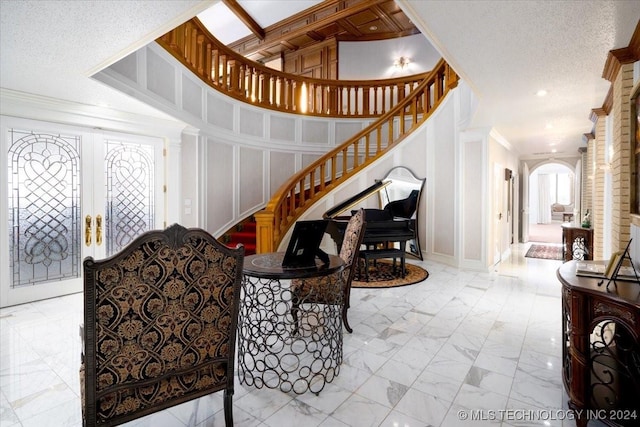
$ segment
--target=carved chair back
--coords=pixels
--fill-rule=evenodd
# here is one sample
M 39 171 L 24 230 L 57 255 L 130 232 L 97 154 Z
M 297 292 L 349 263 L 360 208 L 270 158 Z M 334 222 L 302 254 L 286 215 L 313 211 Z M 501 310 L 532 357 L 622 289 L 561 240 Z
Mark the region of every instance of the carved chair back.
M 84 260 L 84 350 L 81 369 L 81 384 L 83 391 L 83 425 L 116 425 L 224 389 L 225 422 L 228 427 L 232 426 L 232 403 L 234 376 L 235 343 L 244 251 L 241 246 L 234 249 L 226 247 L 205 231 L 174 225 L 163 231 L 151 231 L 141 235 L 119 253 L 107 259 L 96 261 L 90 257 Z

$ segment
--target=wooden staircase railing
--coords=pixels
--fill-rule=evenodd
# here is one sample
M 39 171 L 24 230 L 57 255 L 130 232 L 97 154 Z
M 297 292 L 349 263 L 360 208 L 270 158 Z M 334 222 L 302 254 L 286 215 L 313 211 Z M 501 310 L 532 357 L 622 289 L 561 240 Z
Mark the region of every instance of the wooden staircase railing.
M 377 117 L 394 108 L 425 79 L 428 73 L 392 79 L 364 81 L 354 80 L 330 80 L 314 79 L 283 73 L 246 59 L 224 45 L 213 36 L 197 18 L 193 18 L 157 39 L 156 42 L 210 86 L 236 99 L 261 107 L 285 112 L 327 117 Z
M 376 121 L 293 176 L 279 188 L 263 210 L 254 214 L 257 224 L 257 254 L 276 251 L 282 238 L 288 229 L 305 210 L 335 187 L 365 167 L 401 141 L 428 118 L 450 90 L 457 86 L 459 76 L 441 59 L 434 68 L 415 89 L 392 109 L 383 115 Z
M 278 111 L 324 117 L 359 118 L 378 117 L 377 121 L 299 172 L 282 185 L 265 208 L 254 215 L 257 222 L 257 253 L 274 252 L 285 233 L 301 214 L 325 194 L 372 162 L 405 138 L 412 131 L 425 121 L 450 90 L 457 86 L 458 75 L 441 59 L 431 72 L 394 79 L 363 81 L 330 80 L 312 79 L 280 72 L 253 62 L 232 51 L 214 37 L 197 18 L 193 18 L 157 39 L 156 42 L 210 86 L 240 101 Z

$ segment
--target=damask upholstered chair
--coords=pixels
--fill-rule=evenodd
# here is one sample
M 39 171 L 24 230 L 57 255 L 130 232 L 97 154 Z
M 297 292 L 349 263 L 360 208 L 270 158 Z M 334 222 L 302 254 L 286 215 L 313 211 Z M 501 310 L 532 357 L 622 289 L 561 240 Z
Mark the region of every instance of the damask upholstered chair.
M 110 426 L 117 425 L 214 392 L 224 390 L 224 414 L 227 427 L 233 426 L 232 407 L 235 345 L 244 251 L 241 245 L 232 250 L 220 243 L 204 230 L 185 228 L 179 225 L 174 225 L 163 231 L 150 231 L 140 236 L 118 254 L 104 260 L 84 259 L 84 302 L 83 349 L 81 371 L 83 422 L 84 426 Z
M 333 275 L 304 279 L 294 279 L 291 284 L 292 300 L 292 314 L 295 324 L 298 325 L 298 318 L 301 305 L 306 303 L 327 304 L 342 304 L 342 317 L 343 323 L 349 334 L 353 331 L 348 322 L 347 313 L 349 306 L 351 283 L 355 274 L 358 261 L 358 255 L 364 235 L 365 223 L 365 209 L 359 209 L 349 220 L 345 232 L 339 255 L 345 264 L 345 268 L 340 272 Z M 338 292 L 335 291 L 338 286 Z

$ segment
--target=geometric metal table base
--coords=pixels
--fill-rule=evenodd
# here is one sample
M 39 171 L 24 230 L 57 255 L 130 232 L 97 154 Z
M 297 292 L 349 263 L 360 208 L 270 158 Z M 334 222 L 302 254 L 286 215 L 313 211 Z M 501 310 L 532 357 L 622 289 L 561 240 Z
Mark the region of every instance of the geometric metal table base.
M 343 355 L 342 315 L 341 292 L 336 297 L 337 304 L 327 304 L 307 303 L 303 300 L 299 306 L 298 325 L 294 324 L 292 313 L 292 297 L 289 280 L 253 277 L 245 275 L 243 281 L 238 328 L 238 372 L 240 383 L 259 388 L 263 387 L 301 394 L 310 391 L 317 394 L 338 375 Z

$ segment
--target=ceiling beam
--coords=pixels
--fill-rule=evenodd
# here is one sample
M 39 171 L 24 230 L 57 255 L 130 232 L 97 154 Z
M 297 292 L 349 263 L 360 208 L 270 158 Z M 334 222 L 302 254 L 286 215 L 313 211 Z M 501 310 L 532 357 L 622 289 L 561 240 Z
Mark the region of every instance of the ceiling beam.
M 268 50 L 281 44 L 282 34 L 282 28 L 286 28 L 289 30 L 285 36 L 290 39 L 304 35 L 309 32 L 317 30 L 330 23 L 338 21 L 353 14 L 358 13 L 380 3 L 385 2 L 389 0 L 353 0 L 349 2 L 344 2 L 341 0 L 327 0 L 314 6 L 305 11 L 272 25 L 267 28 L 267 36 L 262 39 L 260 44 L 254 44 L 250 36 L 244 38 L 228 45 L 232 49 L 244 55 L 250 55 L 261 49 Z M 301 25 L 292 25 L 294 23 Z M 337 7 L 338 10 L 334 12 Z
M 245 24 L 255 36 L 261 40 L 264 40 L 265 36 L 265 31 L 244 9 L 240 6 L 236 0 L 222 0 L 223 3 Z
M 391 32 L 398 32 L 402 31 L 401 26 L 389 15 L 384 11 L 377 5 L 372 6 L 372 11 L 376 12 L 382 21 L 390 28 Z

